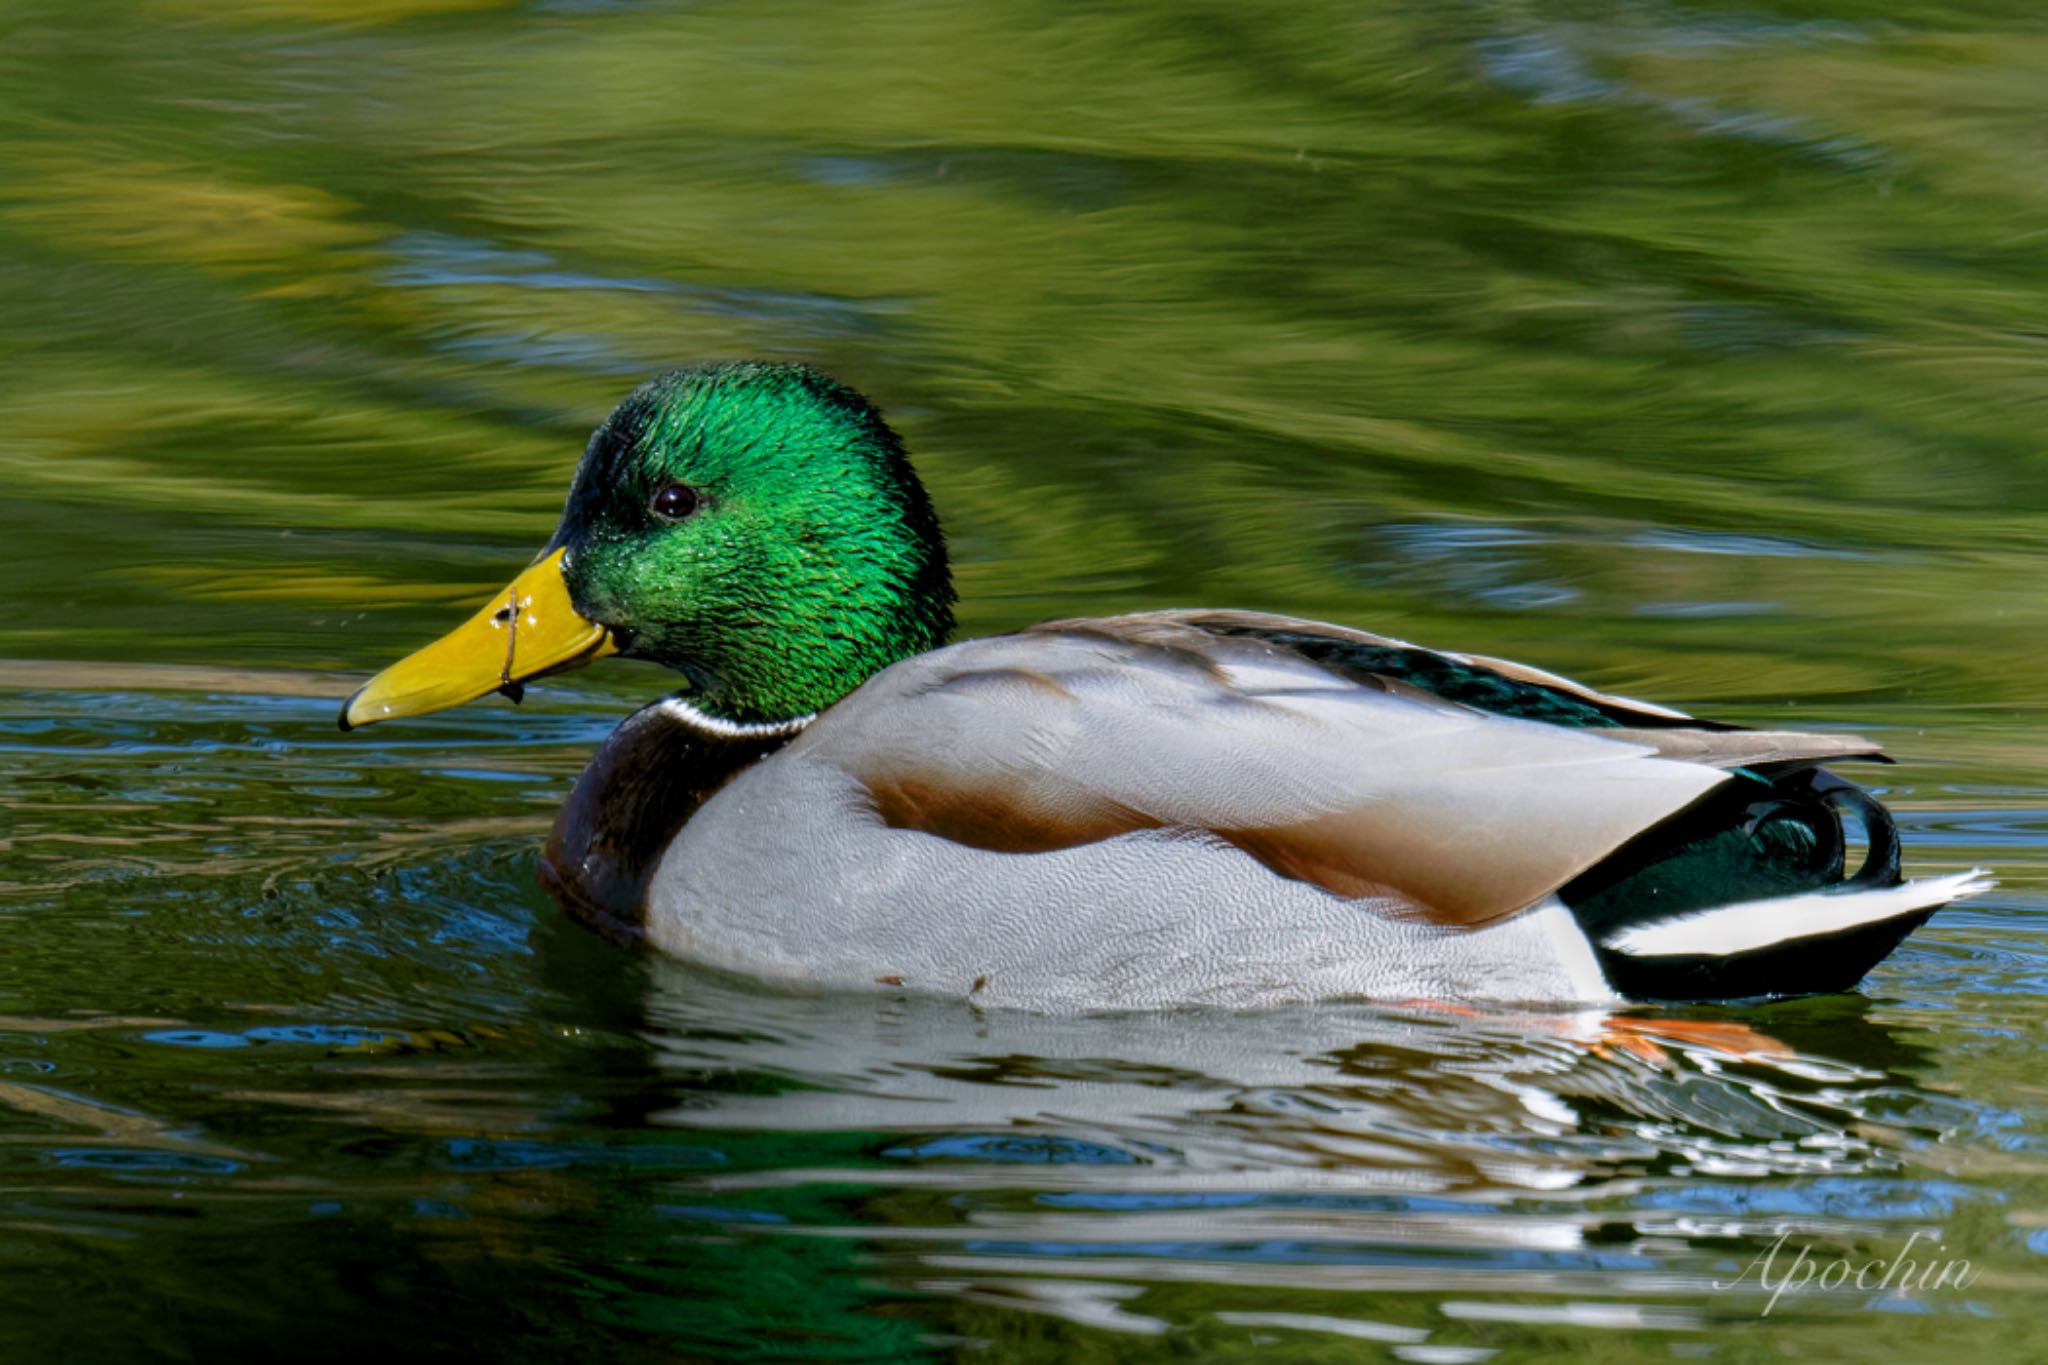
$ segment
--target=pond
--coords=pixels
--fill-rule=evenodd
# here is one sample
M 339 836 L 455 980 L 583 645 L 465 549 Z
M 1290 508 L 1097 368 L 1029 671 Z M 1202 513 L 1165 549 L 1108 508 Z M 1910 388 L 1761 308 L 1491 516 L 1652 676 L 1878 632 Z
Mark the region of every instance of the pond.
M 1295 4 L 660 0 L 13 0 L 0 17 L 0 1353 L 9 1359 L 1184 1359 L 1482 1361 L 2041 1359 L 2048 1269 L 2048 710 L 2048 162 L 2042 161 L 2048 27 L 2035 0 L 1296 0 Z M 1179 605 L 1258 606 L 1531 662 L 1728 721 L 1871 734 L 1901 761 L 1874 774 L 1920 875 L 1992 867 L 1998 889 L 1938 916 L 1851 996 L 1588 1020 L 1403 1005 L 1054 1019 L 906 998 L 787 995 L 617 948 L 563 917 L 533 881 L 538 842 L 582 762 L 630 707 L 673 686 L 671 674 L 616 661 L 503 700 L 344 736 L 334 705 L 360 679 L 463 617 L 543 543 L 586 433 L 634 382 L 672 363 L 743 355 L 808 360 L 875 396 L 907 439 L 951 537 L 968 634 L 1062 616 Z

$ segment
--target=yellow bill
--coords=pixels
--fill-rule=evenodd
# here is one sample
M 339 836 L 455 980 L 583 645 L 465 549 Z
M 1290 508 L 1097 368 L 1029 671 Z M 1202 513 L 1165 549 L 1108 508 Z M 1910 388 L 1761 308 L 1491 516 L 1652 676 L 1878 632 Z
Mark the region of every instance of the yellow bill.
M 438 640 L 380 672 L 346 701 L 338 721 L 344 731 L 377 721 L 429 713 L 466 703 L 493 691 L 506 691 L 516 699 L 523 682 L 578 667 L 619 651 L 608 629 L 583 617 L 572 605 L 561 567 L 565 551 L 558 549 L 536 561 L 465 623 Z

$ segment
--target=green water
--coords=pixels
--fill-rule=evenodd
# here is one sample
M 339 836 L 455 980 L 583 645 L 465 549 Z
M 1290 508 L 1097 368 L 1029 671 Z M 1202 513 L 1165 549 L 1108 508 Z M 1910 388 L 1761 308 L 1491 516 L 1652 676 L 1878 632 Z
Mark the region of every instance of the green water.
M 2042 1080 L 2048 855 L 2048 20 L 2035 0 L 1119 4 L 396 0 L 6 0 L 0 32 L 0 1352 L 11 1360 L 1371 1359 L 1453 1361 L 2048 1359 L 2048 1084 Z M 2001 888 L 1934 921 L 1852 996 L 1694 1015 L 1777 1040 L 1733 1049 L 1412 1008 L 1044 1021 L 911 1001 L 791 999 L 620 952 L 566 921 L 532 884 L 535 845 L 585 755 L 662 674 L 621 663 L 438 718 L 338 735 L 333 698 L 468 611 L 542 543 L 587 430 L 641 376 L 668 363 L 733 355 L 808 359 L 875 395 L 910 442 L 951 534 L 968 631 L 1151 605 L 1261 606 L 1527 660 L 1738 722 L 1854 728 L 1902 758 L 1878 776 L 1918 872 L 1992 866 Z M 1775 1268 L 1969 1259 L 1964 1286 L 1769 1294 L 1752 1263 L 1785 1238 Z

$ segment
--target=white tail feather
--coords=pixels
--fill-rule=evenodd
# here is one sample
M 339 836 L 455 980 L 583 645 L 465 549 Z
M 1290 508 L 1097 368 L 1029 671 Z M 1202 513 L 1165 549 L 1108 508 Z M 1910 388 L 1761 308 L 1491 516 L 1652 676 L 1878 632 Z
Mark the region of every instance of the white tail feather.
M 1607 949 L 1635 956 L 1698 955 L 1730 955 L 1760 949 L 1796 939 L 1837 934 L 1903 914 L 1939 906 L 1990 889 L 1996 882 L 1981 868 L 1969 872 L 1865 891 L 1812 892 L 1717 907 L 1669 919 L 1628 926 L 1603 941 Z

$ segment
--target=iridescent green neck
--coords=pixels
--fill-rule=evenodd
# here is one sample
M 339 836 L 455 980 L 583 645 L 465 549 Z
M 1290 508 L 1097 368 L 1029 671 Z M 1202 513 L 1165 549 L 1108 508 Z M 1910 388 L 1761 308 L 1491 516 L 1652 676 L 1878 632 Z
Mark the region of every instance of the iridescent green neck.
M 711 716 L 739 722 L 777 721 L 822 710 L 887 665 L 940 645 L 951 628 L 953 594 L 937 520 L 896 436 L 860 395 L 803 366 L 746 363 L 672 372 L 637 389 L 596 433 L 577 473 L 556 541 L 570 549 L 565 569 L 577 607 L 627 640 L 625 653 L 675 667 L 691 679 L 690 703 Z M 695 510 L 673 522 L 652 510 L 664 488 L 689 488 Z

